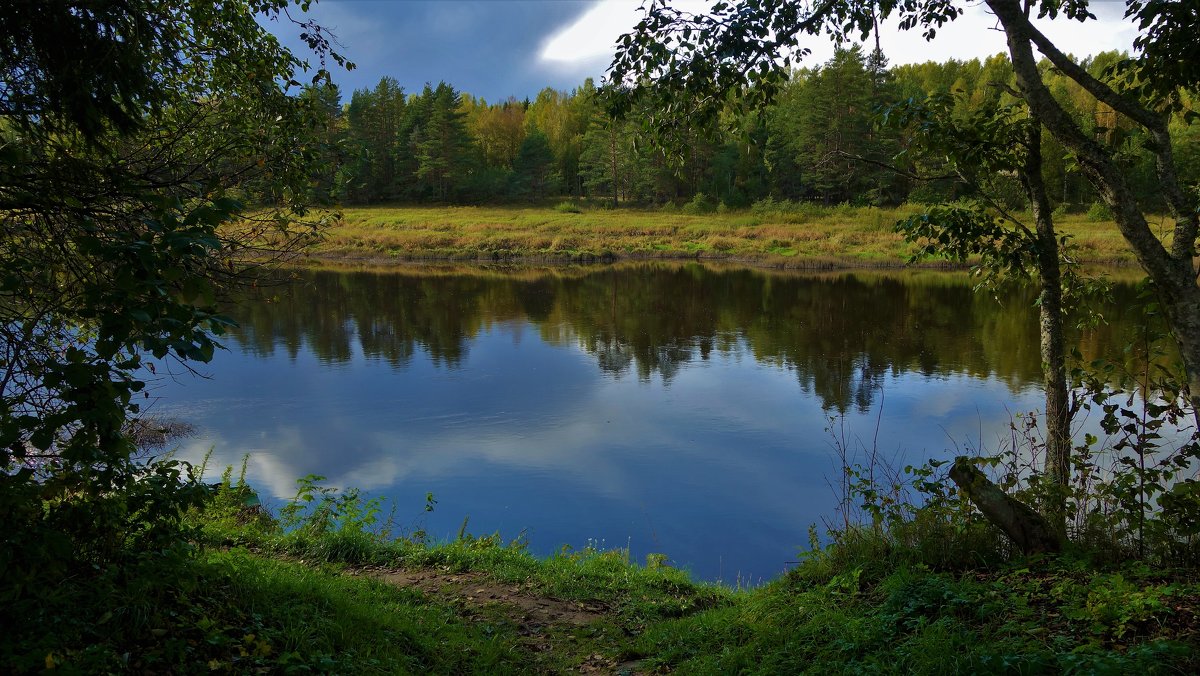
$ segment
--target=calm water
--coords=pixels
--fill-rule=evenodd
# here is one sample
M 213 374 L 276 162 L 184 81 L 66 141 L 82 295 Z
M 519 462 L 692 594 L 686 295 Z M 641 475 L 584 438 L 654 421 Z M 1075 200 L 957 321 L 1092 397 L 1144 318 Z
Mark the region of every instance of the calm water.
M 568 545 L 630 546 L 635 557 L 658 551 L 702 579 L 756 580 L 774 577 L 796 559 L 809 525 L 828 517 L 837 501 L 827 481 L 837 476 L 830 424 L 871 441 L 878 431 L 878 450 L 901 464 L 954 453 L 952 448 L 995 443 L 1013 413 L 1040 408 L 1036 319 L 1029 291 L 1015 291 L 1000 301 L 972 292 L 968 277 L 946 273 L 807 276 L 653 263 L 641 266 L 514 271 L 410 269 L 385 274 L 301 273 L 288 285 L 267 287 L 230 311 L 241 324 L 201 379 L 183 376 L 158 382 L 156 413 L 188 419 L 203 433 L 185 443 L 181 456 L 198 461 L 211 446 L 215 465 L 236 464 L 250 452 L 249 479 L 267 495 L 290 497 L 297 478 L 312 473 L 394 500 L 399 525 L 423 526 L 436 538 L 452 538 L 466 516 L 472 533 L 526 534 L 532 550 L 543 555 Z M 1133 291 L 1119 286 L 1105 327 L 1079 337 L 1084 355 L 1100 355 L 1129 342 L 1137 322 L 1122 317 Z M 439 501 L 433 514 L 422 512 L 426 491 Z

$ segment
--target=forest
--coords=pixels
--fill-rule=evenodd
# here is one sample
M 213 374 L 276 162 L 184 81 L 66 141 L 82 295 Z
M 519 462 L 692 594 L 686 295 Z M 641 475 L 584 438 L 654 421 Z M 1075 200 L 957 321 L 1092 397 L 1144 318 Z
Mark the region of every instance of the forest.
M 351 206 L 387 202 L 476 204 L 481 203 L 543 203 L 548 199 L 570 197 L 615 205 L 680 206 L 693 201 L 692 210 L 739 209 L 763 200 L 813 201 L 828 205 L 887 206 L 906 202 L 933 203 L 971 196 L 971 188 L 953 179 L 914 181 L 916 174 L 938 174 L 939 158 L 912 153 L 896 164 L 894 157 L 909 145 L 913 130 L 879 123 L 881 113 L 897 101 L 947 96 L 954 115 L 962 117 L 1012 100 L 1013 72 L 1007 56 L 890 66 L 883 53 L 856 45 L 838 50 L 826 64 L 795 70 L 773 104 L 762 110 L 740 111 L 732 104 L 710 128 L 686 128 L 687 152 L 676 155 L 638 139 L 640 113 L 613 120 L 591 78 L 569 92 L 545 88 L 533 99 L 486 102 L 443 82 L 410 92 L 387 76 L 372 89 L 355 90 L 347 99 L 335 86 L 311 87 L 304 94 L 318 101 L 325 117 L 321 140 L 326 159 L 319 185 L 328 196 Z M 1056 75 L 1048 62 L 1041 63 L 1049 86 L 1089 133 L 1119 143 L 1150 211 L 1164 207 L 1155 203 L 1153 157 L 1143 149 L 1135 127 L 1067 77 Z M 1098 197 L 1061 145 L 1049 136 L 1043 142 L 1045 181 L 1054 205 L 1068 211 L 1088 211 Z M 1176 157 L 1184 183 L 1200 181 L 1200 133 L 1179 114 L 1171 120 Z M 1081 62 L 1090 74 L 1102 79 L 1125 54 L 1105 51 Z M 1002 199 L 1017 207 L 1024 199 L 1015 176 Z

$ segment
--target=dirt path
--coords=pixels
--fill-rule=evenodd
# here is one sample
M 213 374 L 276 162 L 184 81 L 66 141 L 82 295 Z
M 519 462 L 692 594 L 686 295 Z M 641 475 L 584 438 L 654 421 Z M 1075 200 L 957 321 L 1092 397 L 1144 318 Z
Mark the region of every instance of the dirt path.
M 438 569 L 361 568 L 350 574 L 369 576 L 394 585 L 418 589 L 425 595 L 458 609 L 467 620 L 495 622 L 511 626 L 520 645 L 532 654 L 536 671 L 561 672 L 564 666 L 576 673 L 630 675 L 644 673 L 635 661 L 623 661 L 599 651 L 610 652 L 620 647 L 603 638 L 616 632 L 616 618 L 611 608 L 602 603 L 565 600 L 536 593 L 532 585 L 500 582 L 476 572 L 454 572 Z

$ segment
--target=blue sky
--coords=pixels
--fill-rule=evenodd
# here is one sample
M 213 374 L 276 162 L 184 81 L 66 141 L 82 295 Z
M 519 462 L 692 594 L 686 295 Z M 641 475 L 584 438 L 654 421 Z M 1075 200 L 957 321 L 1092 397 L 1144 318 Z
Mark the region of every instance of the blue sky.
M 511 96 L 533 98 L 544 86 L 572 90 L 588 76 L 600 80 L 611 58 L 613 41 L 637 22 L 640 0 L 321 0 L 308 14 L 336 33 L 346 55 L 359 66 L 354 72 L 338 71 L 334 76 L 347 99 L 354 89 L 374 86 L 382 76 L 392 76 L 408 91 L 419 90 L 425 82 L 446 81 L 461 90 L 494 102 Z M 926 44 L 915 31 L 904 33 L 885 23 L 881 32 L 883 49 L 893 64 L 985 56 L 1005 50 L 1002 36 L 979 3 L 967 3 L 967 14 L 943 30 L 936 41 Z M 1124 3 L 1093 2 L 1093 10 L 1101 20 L 1084 24 L 1059 20 L 1042 28 L 1066 51 L 1081 55 L 1108 49 L 1129 49 L 1135 33 L 1132 26 L 1118 20 Z M 816 42 L 808 64 L 819 64 L 832 54 L 833 45 Z M 303 52 L 296 31 L 287 26 L 272 25 L 287 44 Z M 676 0 L 676 5 L 699 11 L 708 4 L 702 0 Z

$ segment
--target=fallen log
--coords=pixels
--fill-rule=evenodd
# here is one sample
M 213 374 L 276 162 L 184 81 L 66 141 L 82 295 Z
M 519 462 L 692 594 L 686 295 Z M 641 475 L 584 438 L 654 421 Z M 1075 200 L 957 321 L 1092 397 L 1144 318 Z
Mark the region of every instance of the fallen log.
M 1024 554 L 1056 553 L 1061 551 L 1062 541 L 1046 520 L 1032 508 L 1007 494 L 988 478 L 965 457 L 957 457 L 949 473 L 950 477 L 988 520 L 1002 530 Z

